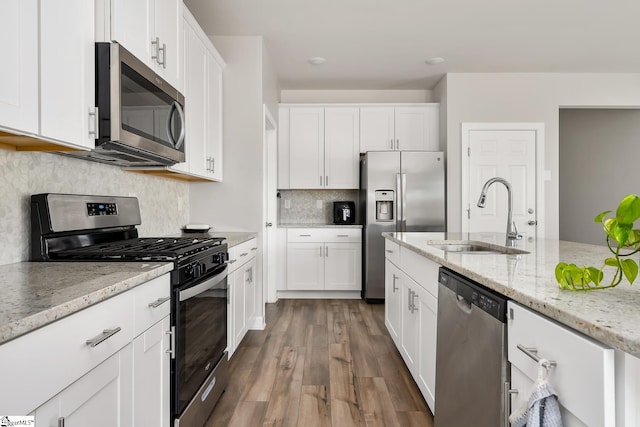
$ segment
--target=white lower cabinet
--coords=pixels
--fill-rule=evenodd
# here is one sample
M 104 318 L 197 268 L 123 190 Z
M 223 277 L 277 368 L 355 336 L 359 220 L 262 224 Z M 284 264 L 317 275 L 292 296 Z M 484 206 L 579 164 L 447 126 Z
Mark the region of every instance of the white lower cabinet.
M 408 368 L 431 410 L 434 411 L 437 325 L 437 289 L 439 265 L 387 240 L 385 244 L 385 324 Z M 393 261 L 398 262 L 398 266 Z
M 248 241 L 229 249 L 229 254 L 228 289 L 228 309 L 227 324 L 228 358 L 232 356 L 249 329 L 254 329 L 258 318 L 262 315 L 258 305 L 262 301 L 261 292 L 256 283 L 257 277 L 256 264 L 257 238 Z
M 564 426 L 569 427 L 595 426 L 612 427 L 621 424 L 616 422 L 616 411 L 614 350 L 590 338 L 569 329 L 547 318 L 510 301 L 508 305 L 508 358 L 511 365 L 511 389 L 518 391 L 512 395 L 511 412 L 517 411 L 523 403 L 528 400 L 531 387 L 537 377 L 538 364 L 519 347 L 533 349 L 537 356 L 553 361 L 557 364 L 551 370 L 550 381 L 558 395 Z
M 318 228 L 316 229 L 289 229 L 287 245 L 287 290 L 300 291 L 360 291 L 362 286 L 361 279 L 361 228 Z
M 133 422 L 135 427 L 168 427 L 170 414 L 170 354 L 166 353 L 170 350 L 170 319 L 167 315 L 162 321 L 158 322 L 134 339 L 133 344 Z
M 132 425 L 131 415 L 133 403 L 131 381 L 132 357 L 132 345 L 130 344 L 86 374 L 35 411 L 36 424 L 44 426 L 86 427 L 123 427 Z

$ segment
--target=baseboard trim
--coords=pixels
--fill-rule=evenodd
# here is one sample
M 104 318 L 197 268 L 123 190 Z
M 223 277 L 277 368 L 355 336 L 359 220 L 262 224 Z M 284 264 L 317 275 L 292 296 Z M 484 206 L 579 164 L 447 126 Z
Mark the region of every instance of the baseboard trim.
M 361 291 L 278 291 L 277 294 L 278 299 L 361 299 Z

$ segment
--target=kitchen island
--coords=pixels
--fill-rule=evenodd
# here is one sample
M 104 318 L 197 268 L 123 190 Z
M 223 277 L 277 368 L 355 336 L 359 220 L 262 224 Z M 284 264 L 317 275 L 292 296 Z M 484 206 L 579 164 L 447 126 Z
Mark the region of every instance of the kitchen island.
M 606 247 L 554 240 L 526 238 L 506 243 L 504 233 L 411 233 L 382 233 L 386 240 L 385 281 L 386 292 L 385 323 L 425 399 L 434 412 L 435 389 L 442 387 L 436 380 L 436 352 L 440 339 L 440 318 L 450 316 L 448 311 L 441 313 L 438 268 L 443 266 L 491 290 L 507 297 L 507 354 L 512 379 L 504 385 L 514 391 L 504 395 L 505 402 L 510 401 L 506 415 L 528 401 L 529 392 L 537 375 L 537 357 L 545 357 L 555 362 L 551 379 L 558 394 L 565 427 L 595 425 L 625 427 L 640 425 L 640 287 L 624 281 L 612 289 L 576 292 L 559 289 L 555 276 L 555 266 L 559 261 L 598 267 L 610 254 Z M 450 246 L 473 243 L 477 252 L 472 251 L 473 247 Z M 509 253 L 491 252 L 491 248 Z

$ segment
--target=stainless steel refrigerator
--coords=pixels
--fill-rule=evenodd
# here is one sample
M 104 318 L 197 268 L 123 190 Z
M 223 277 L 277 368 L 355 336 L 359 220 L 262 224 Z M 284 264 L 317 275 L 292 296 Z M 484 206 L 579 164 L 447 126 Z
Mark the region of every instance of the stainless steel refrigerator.
M 406 152 L 368 152 L 363 156 L 360 166 L 361 179 L 360 188 L 360 212 L 364 213 L 363 254 L 363 298 L 368 301 L 383 300 L 385 295 L 384 286 L 384 270 L 385 258 L 383 232 L 405 232 L 426 231 L 441 232 L 445 231 L 445 187 L 444 156 L 442 152 Z

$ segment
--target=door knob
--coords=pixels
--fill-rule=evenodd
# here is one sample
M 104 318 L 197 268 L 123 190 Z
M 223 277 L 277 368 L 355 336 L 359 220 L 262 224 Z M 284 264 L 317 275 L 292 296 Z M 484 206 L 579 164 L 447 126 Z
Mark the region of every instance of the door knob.
M 527 223 L 527 224 L 532 226 L 537 225 L 537 221 L 535 220 L 529 220 Z
M 268 227 L 272 227 L 273 224 L 270 222 L 266 222 L 265 226 Z

